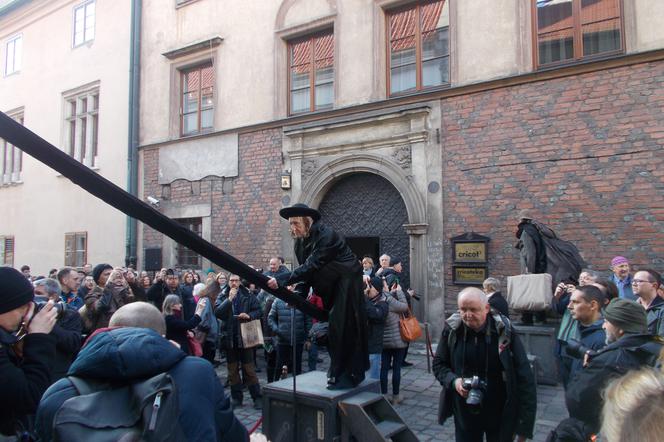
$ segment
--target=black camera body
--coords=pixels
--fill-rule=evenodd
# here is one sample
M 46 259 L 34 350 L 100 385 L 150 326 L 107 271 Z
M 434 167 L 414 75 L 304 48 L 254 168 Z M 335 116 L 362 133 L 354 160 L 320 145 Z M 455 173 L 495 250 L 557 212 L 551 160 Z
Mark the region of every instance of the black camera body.
M 462 387 L 465 390 L 469 391 L 468 395 L 466 399 L 466 404 L 476 406 L 481 406 L 487 386 L 486 382 L 482 380 L 477 376 L 473 376 L 472 378 L 463 378 Z
M 591 358 L 597 354 L 597 351 L 589 348 L 582 344 L 579 340 L 574 339 L 570 339 L 567 343 L 566 350 L 567 355 L 579 359 L 583 359 L 586 354 Z
M 53 307 L 57 312 L 57 317 L 60 318 L 67 307 L 65 303 L 62 301 L 57 301 L 59 302 L 55 302 Z M 47 301 L 35 300 L 35 305 L 34 314 L 35 314 L 41 310 L 47 303 Z

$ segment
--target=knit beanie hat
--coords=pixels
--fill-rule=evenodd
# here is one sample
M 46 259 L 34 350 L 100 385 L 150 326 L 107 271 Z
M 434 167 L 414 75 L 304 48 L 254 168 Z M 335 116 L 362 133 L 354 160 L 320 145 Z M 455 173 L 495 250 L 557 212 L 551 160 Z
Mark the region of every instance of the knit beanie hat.
M 103 263 L 105 264 L 99 264 L 94 267 L 92 273 L 93 278 L 96 284 L 99 284 L 99 279 L 102 273 L 107 269 L 113 269 L 112 265 L 107 264 Z
M 22 273 L 15 269 L 10 267 L 0 267 L 0 314 L 11 311 L 32 301 L 34 296 L 34 290 L 33 286 L 30 282 Z
M 629 263 L 628 259 L 622 256 L 617 256 L 613 258 L 611 262 L 611 267 L 612 267 L 623 264 L 629 264 Z
M 613 325 L 621 329 L 627 333 L 647 333 L 647 315 L 645 309 L 640 305 L 633 301 L 620 298 L 614 298 L 606 308 L 604 314 L 605 319 Z

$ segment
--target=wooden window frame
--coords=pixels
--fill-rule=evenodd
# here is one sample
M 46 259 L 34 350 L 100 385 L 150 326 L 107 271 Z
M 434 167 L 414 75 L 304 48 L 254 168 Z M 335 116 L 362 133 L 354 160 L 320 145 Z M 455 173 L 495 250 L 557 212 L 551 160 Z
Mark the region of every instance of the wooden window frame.
M 0 237 L 0 242 L 2 242 L 2 253 L 0 256 L 0 266 L 8 266 L 13 267 L 14 263 L 15 249 L 15 237 L 12 235 L 5 235 Z M 8 255 L 7 248 L 7 243 L 11 244 L 11 252 L 9 252 L 11 257 L 10 259 L 7 259 Z
M 620 21 L 620 42 L 621 46 L 619 50 L 609 51 L 587 56 L 583 56 L 583 35 L 581 21 L 581 0 L 572 0 L 573 36 L 573 44 L 574 58 L 551 63 L 541 64 L 539 60 L 539 37 L 537 7 L 537 0 L 530 0 L 531 11 L 532 45 L 532 54 L 534 66 L 536 70 L 554 68 L 582 63 L 587 61 L 610 58 L 624 54 L 626 45 L 625 38 L 624 1 L 618 0 L 620 12 L 619 23 Z
M 88 249 L 88 236 L 87 231 L 82 231 L 78 232 L 65 232 L 64 251 L 64 265 L 70 267 L 81 267 L 87 263 Z M 85 238 L 85 248 L 81 250 L 83 254 L 82 264 L 78 265 L 76 262 L 76 257 L 79 251 L 76 247 L 78 241 L 76 240 L 82 236 Z M 74 249 L 69 252 L 72 257 L 73 255 L 73 261 L 68 261 L 67 257 L 68 251 L 67 246 L 68 237 L 70 237 L 73 236 L 74 245 Z
M 76 48 L 82 46 L 86 44 L 94 41 L 96 36 L 96 14 L 97 16 L 96 0 L 89 0 L 74 6 L 72 13 L 72 48 Z M 81 9 L 83 9 L 83 38 L 81 43 L 76 44 L 76 35 L 77 31 L 76 22 L 76 12 Z M 88 38 L 86 30 L 87 30 L 87 9 L 91 4 L 95 4 L 94 16 L 91 18 L 94 22 L 92 29 L 92 36 Z
M 202 269 L 202 263 L 203 259 L 202 256 L 191 250 L 181 245 L 176 243 L 175 248 L 175 252 L 176 266 L 184 268 Z M 182 218 L 174 220 L 183 227 L 187 228 L 197 235 L 202 237 L 202 231 L 203 221 L 202 217 L 192 217 L 188 218 Z M 197 264 L 185 263 L 181 262 L 180 258 L 182 254 L 194 254 L 197 258 Z M 192 230 L 188 228 L 191 224 L 196 224 L 199 228 L 196 230 Z
M 179 131 L 180 137 L 188 137 L 210 132 L 214 130 L 214 114 L 216 110 L 216 71 L 214 68 L 214 64 L 211 60 L 191 66 L 184 67 L 178 70 L 180 78 L 179 101 Z M 185 79 L 188 74 L 198 70 L 200 78 L 198 90 L 198 96 L 197 113 L 198 118 L 197 131 L 185 134 L 184 128 L 185 114 L 184 98 L 185 90 Z M 213 103 L 212 107 L 213 113 L 213 126 L 209 128 L 202 128 L 202 104 L 203 100 L 202 95 L 202 70 L 208 67 L 212 68 L 214 73 L 214 77 L 212 88 Z
M 428 91 L 447 88 L 451 85 L 450 72 L 448 72 L 448 82 L 440 85 L 422 87 L 422 40 L 420 8 L 429 3 L 434 3 L 438 0 L 422 0 L 387 10 L 385 13 L 386 51 L 386 61 L 387 65 L 386 76 L 386 90 L 387 96 L 391 98 L 400 96 L 420 93 L 424 91 Z M 391 61 L 391 35 L 390 19 L 392 15 L 414 8 L 416 9 L 416 31 L 415 35 L 416 43 L 416 58 L 415 62 L 416 70 L 416 86 L 415 90 L 402 91 L 391 93 L 391 72 L 392 68 Z M 447 26 L 448 34 L 448 51 L 447 55 L 448 61 L 448 69 L 451 70 L 450 39 L 450 33 L 451 23 Z M 444 0 L 444 2 L 450 2 L 454 0 Z
M 327 28 L 304 36 L 300 36 L 287 40 L 286 44 L 287 50 L 287 112 L 289 116 L 306 114 L 310 113 L 326 111 L 334 108 L 334 104 L 336 100 L 336 94 L 334 94 L 332 102 L 330 106 L 322 109 L 316 109 L 315 94 L 315 75 L 316 71 L 315 66 L 315 39 L 327 35 L 331 35 L 333 40 L 333 50 L 332 54 L 333 58 L 332 64 L 333 72 L 332 87 L 334 92 L 336 80 L 336 74 L 337 70 L 335 49 L 336 43 L 334 28 Z M 301 42 L 306 40 L 310 40 L 312 46 L 310 62 L 311 68 L 309 74 L 309 97 L 310 103 L 309 110 L 294 112 L 292 110 L 292 88 L 291 73 L 292 66 L 291 61 L 291 45 Z

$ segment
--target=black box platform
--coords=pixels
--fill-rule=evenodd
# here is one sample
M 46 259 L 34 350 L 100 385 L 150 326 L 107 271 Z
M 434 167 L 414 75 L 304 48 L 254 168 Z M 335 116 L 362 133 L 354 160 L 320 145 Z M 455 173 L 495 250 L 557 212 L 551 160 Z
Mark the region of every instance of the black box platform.
M 328 441 L 341 441 L 342 424 L 337 403 L 362 392 L 371 392 L 380 394 L 380 385 L 378 381 L 367 379 L 355 388 L 342 390 L 327 390 L 327 374 L 322 371 L 314 371 L 296 376 L 297 391 L 296 395 L 297 411 L 297 440 L 293 434 L 293 379 L 289 378 L 263 386 L 263 432 L 271 442 Z

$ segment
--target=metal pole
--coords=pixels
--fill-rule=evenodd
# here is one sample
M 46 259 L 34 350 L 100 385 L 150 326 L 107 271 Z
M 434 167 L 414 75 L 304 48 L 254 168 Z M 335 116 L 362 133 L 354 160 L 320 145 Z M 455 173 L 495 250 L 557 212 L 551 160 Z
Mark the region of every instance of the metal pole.
M 268 287 L 268 277 L 258 272 L 241 261 L 210 243 L 185 227 L 180 225 L 135 196 L 127 192 L 107 179 L 98 174 L 9 117 L 0 111 L 0 137 L 61 174 L 85 190 L 113 207 L 151 227 L 223 268 L 243 278 L 320 321 L 327 321 L 328 312 L 317 308 L 306 300 L 283 287 L 274 290 Z
M 291 335 L 292 367 L 293 391 L 293 442 L 297 442 L 297 401 L 296 390 L 297 392 L 296 383 L 297 372 L 296 363 L 297 360 L 296 349 L 295 316 L 295 308 L 289 305 L 291 313 Z

